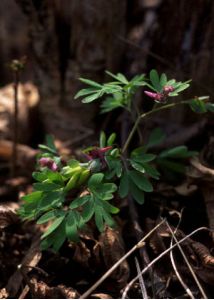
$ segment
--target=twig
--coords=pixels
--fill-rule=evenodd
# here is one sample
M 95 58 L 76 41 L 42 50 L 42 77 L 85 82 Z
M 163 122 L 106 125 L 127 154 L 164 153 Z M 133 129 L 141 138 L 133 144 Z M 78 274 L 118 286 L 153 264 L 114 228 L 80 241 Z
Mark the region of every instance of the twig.
M 116 263 L 100 278 L 97 282 L 82 295 L 81 294 L 80 299 L 83 299 L 88 298 L 89 295 L 111 274 L 114 270 L 136 250 L 144 246 L 145 245 L 144 241 L 159 227 L 166 221 L 164 220 L 163 220 L 156 226 L 144 237 L 131 249 Z
M 184 260 L 188 267 L 190 272 L 192 275 L 201 293 L 203 298 L 206 299 L 207 299 L 207 297 L 197 277 L 195 273 L 186 256 L 183 250 L 179 244 L 179 242 L 176 237 L 172 230 L 167 221 L 166 220 L 166 224 L 170 231 L 174 240 L 175 240 L 176 244 L 178 247 L 182 255 Z
M 177 277 L 180 283 L 183 287 L 186 292 L 189 296 L 190 298 L 194 299 L 194 297 L 191 291 L 187 285 L 186 285 L 181 276 L 180 273 L 179 273 L 176 265 L 175 262 L 173 255 L 173 251 L 171 249 L 170 253 L 170 257 L 172 265 L 172 266 Z M 179 222 L 176 228 L 172 234 L 171 242 L 170 244 L 170 248 L 173 244 L 173 240 L 175 236 L 177 230 L 179 226 L 181 219 L 181 217 L 179 221 Z M 181 246 L 179 245 L 178 245 L 180 250 Z M 169 225 L 167 221 L 167 226 Z
M 135 260 L 138 276 L 139 274 L 139 281 L 141 289 L 143 299 L 148 299 L 148 297 L 146 289 L 143 278 L 143 276 L 142 276 L 140 268 L 139 263 L 136 257 L 135 256 Z
M 178 246 L 178 244 L 182 243 L 183 242 L 191 236 L 198 232 L 202 230 L 206 230 L 209 231 L 211 230 L 206 227 L 201 227 L 197 229 L 193 231 L 193 232 L 186 236 L 175 244 L 164 251 L 157 257 L 144 268 L 141 272 L 142 275 L 153 265 L 174 248 Z M 122 299 L 125 299 L 127 294 L 127 293 L 136 280 L 138 280 L 139 276 L 138 274 L 137 276 L 130 281 L 127 285 L 122 295 Z

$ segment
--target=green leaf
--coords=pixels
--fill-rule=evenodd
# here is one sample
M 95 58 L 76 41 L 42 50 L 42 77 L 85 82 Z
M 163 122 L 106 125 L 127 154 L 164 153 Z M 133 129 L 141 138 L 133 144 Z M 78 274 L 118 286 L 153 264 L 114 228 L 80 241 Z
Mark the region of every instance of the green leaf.
M 108 71 L 106 71 L 107 74 L 118 81 L 119 81 L 124 84 L 126 85 L 130 83 L 129 82 L 123 74 L 119 73 L 116 75 Z
M 83 220 L 86 222 L 88 222 L 92 217 L 94 213 L 94 201 L 92 200 L 93 198 L 91 197 L 91 200 L 85 203 L 83 207 L 82 216 Z
M 152 69 L 154 70 L 151 70 L 149 76 L 150 74 L 150 80 L 152 84 L 156 91 L 161 92 L 161 88 L 159 78 L 159 76 L 156 70 Z
M 160 77 L 160 83 L 161 87 L 164 87 L 167 83 L 167 77 L 165 73 L 162 73 Z
M 212 112 L 214 112 L 214 103 L 207 103 L 205 104 L 207 111 Z
M 75 95 L 74 99 L 76 99 L 80 97 L 96 93 L 98 90 L 93 88 L 88 88 L 86 89 L 82 89 Z
M 49 227 L 46 231 L 42 236 L 41 238 L 43 239 L 49 235 L 58 228 L 58 227 L 63 221 L 65 217 L 65 213 L 64 215 L 57 218 L 56 219 Z
M 183 83 L 179 85 L 175 90 L 176 93 L 178 93 L 186 89 L 191 85 L 187 83 Z M 170 95 L 172 94 L 171 92 Z
M 54 137 L 51 135 L 46 135 L 46 145 L 51 149 L 56 152 L 57 152 L 57 151 L 54 141 Z
M 142 173 L 145 173 L 145 169 L 143 165 L 140 163 L 134 160 L 130 160 L 131 166 L 136 170 Z
M 146 144 L 147 148 L 149 148 L 155 146 L 161 143 L 165 138 L 166 137 L 163 131 L 159 128 L 155 128 L 151 133 L 149 137 L 149 139 L 147 145 Z
M 171 157 L 172 158 L 188 158 L 193 156 L 197 154 L 197 152 L 193 151 L 188 151 L 188 148 L 185 146 L 179 146 L 177 147 L 173 147 L 175 148 L 165 150 L 160 153 L 159 156 L 161 158 Z
M 66 239 L 65 228 L 65 222 L 63 221 L 56 230 L 55 232 L 54 230 L 53 237 L 53 242 L 52 249 L 56 252 L 60 251 L 59 250 L 62 246 Z
M 90 197 L 90 195 L 84 195 L 86 196 L 79 197 L 73 200 L 71 204 L 69 206 L 70 209 L 74 209 L 79 207 L 83 205 L 87 202 L 89 201 Z
M 176 162 L 166 159 L 158 159 L 157 161 L 158 165 L 164 169 L 166 168 L 173 172 L 180 173 L 182 174 L 185 173 L 186 168 L 184 164 Z
M 78 240 L 78 231 L 77 226 L 78 224 L 74 214 L 73 211 L 71 211 L 67 214 L 66 218 L 65 227 L 66 236 L 67 236 L 69 240 L 76 241 Z
M 57 152 L 49 147 L 45 145 L 41 144 L 38 145 L 38 146 L 40 150 L 42 150 L 44 152 L 50 153 L 54 155 L 57 155 Z
M 100 136 L 100 148 L 104 148 L 106 145 L 106 135 L 104 131 L 101 131 Z
M 191 100 L 189 103 L 191 109 L 196 113 L 203 113 L 207 112 L 207 109 L 205 104 L 203 100 L 199 100 L 198 98 Z
M 141 164 L 143 165 L 146 175 L 147 174 L 151 177 L 158 180 L 160 176 L 160 174 L 155 167 L 152 166 L 146 163 Z
M 102 173 L 96 173 L 92 175 L 89 180 L 88 183 L 89 188 L 99 185 L 102 181 L 104 177 L 104 174 Z
M 152 154 L 146 154 L 146 153 L 142 155 L 134 156 L 132 154 L 132 160 L 136 160 L 134 161 L 139 162 L 141 163 L 153 161 L 156 157 L 156 155 Z
M 141 205 L 144 203 L 144 192 L 137 187 L 135 183 L 131 181 L 130 186 L 130 188 L 131 194 L 135 201 Z
M 40 200 L 38 204 L 37 210 L 43 211 L 51 208 L 61 206 L 61 205 L 64 201 L 64 195 L 60 192 L 49 192 L 45 194 L 44 194 L 42 198 Z
M 32 175 L 32 177 L 36 180 L 40 182 L 42 182 L 47 179 L 47 176 L 45 172 L 33 172 Z
M 64 185 L 64 183 L 62 175 L 60 173 L 49 170 L 45 170 L 47 171 L 45 172 L 48 179 L 52 182 L 60 185 Z
M 116 133 L 112 133 L 109 137 L 107 141 L 107 146 L 112 146 L 114 144 L 116 137 Z M 115 148 L 114 150 L 116 150 Z
M 87 79 L 83 78 L 79 78 L 80 81 L 88 85 L 98 88 L 102 88 L 102 85 L 94 81 Z
M 101 206 L 95 204 L 94 210 L 95 214 L 95 222 L 97 227 L 100 232 L 103 232 L 104 228 L 103 212 L 103 210 Z
M 82 99 L 82 103 L 90 103 L 99 98 L 100 96 L 100 92 L 97 92 L 93 94 Z
M 100 107 L 101 107 L 101 113 L 106 113 L 111 111 L 120 107 L 124 107 L 123 102 L 123 98 L 119 99 L 115 99 L 114 97 L 107 97 L 102 103 Z
M 53 210 L 51 211 L 50 211 L 44 214 L 37 220 L 37 224 L 42 224 L 47 222 L 52 219 L 56 217 L 56 212 L 57 211 Z
M 39 191 L 34 191 L 36 192 L 33 192 L 29 194 L 22 197 L 21 199 L 27 202 L 40 202 L 38 201 L 42 198 L 43 192 Z
M 140 190 L 142 190 L 146 192 L 151 192 L 153 191 L 153 187 L 149 180 L 141 173 L 137 171 L 136 171 L 133 170 L 129 172 L 129 177 L 131 178 L 132 182 L 134 182 Z
M 43 183 L 34 183 L 33 186 L 35 190 L 40 191 L 52 191 L 60 189 L 61 187 L 60 185 L 53 183 L 45 182 L 41 182 Z
M 129 189 L 129 178 L 127 172 L 124 172 L 120 180 L 119 190 L 119 194 L 120 198 L 124 198 L 128 195 Z
M 104 210 L 112 214 L 116 214 L 120 211 L 119 208 L 116 207 L 112 205 L 108 202 L 104 201 L 106 202 L 102 202 L 102 207 L 103 205 Z
M 111 227 L 115 227 L 116 223 L 115 222 L 111 216 L 111 215 L 107 213 L 107 212 L 103 210 L 103 218 L 106 223 Z

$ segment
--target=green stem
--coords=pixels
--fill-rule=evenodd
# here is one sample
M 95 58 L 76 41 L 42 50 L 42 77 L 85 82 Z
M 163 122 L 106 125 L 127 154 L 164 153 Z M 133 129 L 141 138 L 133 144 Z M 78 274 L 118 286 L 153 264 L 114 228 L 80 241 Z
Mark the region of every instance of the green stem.
M 174 107 L 178 105 L 184 104 L 188 104 L 190 100 L 185 100 L 187 101 L 182 101 L 180 102 L 167 104 L 163 106 L 159 107 L 156 108 L 148 112 L 144 113 L 139 116 L 135 122 L 131 131 L 122 149 L 122 153 L 126 152 L 127 149 L 132 139 L 134 134 L 136 131 L 141 120 L 147 117 L 152 114 L 160 111 L 166 109 Z

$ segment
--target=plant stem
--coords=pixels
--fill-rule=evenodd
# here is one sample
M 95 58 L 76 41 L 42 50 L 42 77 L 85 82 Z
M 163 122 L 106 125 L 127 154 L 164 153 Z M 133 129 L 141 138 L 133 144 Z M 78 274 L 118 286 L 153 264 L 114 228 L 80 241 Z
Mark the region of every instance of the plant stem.
M 11 169 L 11 177 L 14 177 L 16 174 L 17 153 L 17 148 L 18 130 L 18 95 L 19 77 L 19 71 L 14 71 L 14 109 L 13 128 L 13 146 L 12 150 Z
M 134 134 L 136 131 L 141 120 L 147 117 L 152 114 L 162 110 L 174 107 L 178 105 L 185 104 L 189 103 L 190 100 L 185 100 L 187 101 L 183 101 L 174 103 L 167 104 L 163 106 L 155 108 L 152 110 L 148 112 L 142 114 L 138 117 L 133 126 L 131 132 L 130 132 L 128 137 L 122 149 L 122 153 L 126 152 L 127 149 L 132 139 Z

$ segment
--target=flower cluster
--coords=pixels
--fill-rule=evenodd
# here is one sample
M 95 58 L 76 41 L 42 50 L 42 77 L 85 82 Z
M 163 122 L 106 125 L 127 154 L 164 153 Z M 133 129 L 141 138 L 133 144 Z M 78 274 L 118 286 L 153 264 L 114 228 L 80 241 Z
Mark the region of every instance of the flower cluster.
M 145 91 L 144 93 L 151 98 L 153 98 L 156 102 L 161 103 L 167 102 L 166 101 L 166 100 L 169 94 L 174 91 L 174 87 L 172 86 L 164 86 L 162 92 L 154 93 L 155 92 Z

